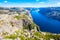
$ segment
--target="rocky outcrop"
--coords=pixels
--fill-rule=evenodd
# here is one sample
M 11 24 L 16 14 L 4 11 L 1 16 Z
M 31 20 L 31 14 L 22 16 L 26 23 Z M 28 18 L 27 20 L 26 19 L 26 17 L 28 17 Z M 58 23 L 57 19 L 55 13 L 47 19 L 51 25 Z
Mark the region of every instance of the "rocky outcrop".
M 2 40 L 6 40 L 4 39 L 9 40 L 11 39 L 14 40 L 12 39 L 16 40 L 18 39 L 19 40 L 22 38 L 19 38 L 23 36 L 24 37 L 30 37 L 28 38 L 32 37 L 33 33 L 31 32 L 36 31 L 37 31 L 37 26 L 33 23 L 32 18 L 28 11 L 21 11 L 20 14 L 16 11 L 14 12 L 10 12 L 6 10 L 1 10 L 0 13 L 1 11 L 0 18 L 0 39 Z M 5 12 L 6 12 L 6 13 L 5 14 Z

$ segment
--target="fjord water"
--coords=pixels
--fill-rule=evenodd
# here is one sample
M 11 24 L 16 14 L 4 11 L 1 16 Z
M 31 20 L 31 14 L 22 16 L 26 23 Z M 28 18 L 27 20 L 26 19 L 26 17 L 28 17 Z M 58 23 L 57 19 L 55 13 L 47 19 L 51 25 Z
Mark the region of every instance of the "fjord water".
M 48 18 L 40 13 L 37 13 L 39 12 L 34 9 L 33 8 L 30 12 L 34 22 L 38 25 L 41 31 L 54 33 L 60 33 L 60 21 L 59 21 L 52 19 Z

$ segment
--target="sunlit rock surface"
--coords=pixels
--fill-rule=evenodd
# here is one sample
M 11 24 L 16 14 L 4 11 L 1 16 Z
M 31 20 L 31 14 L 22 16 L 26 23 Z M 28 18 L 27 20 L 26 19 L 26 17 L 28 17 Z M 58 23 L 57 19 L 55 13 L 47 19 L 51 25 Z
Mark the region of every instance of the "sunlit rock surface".
M 30 16 L 29 11 L 21 9 L 19 10 L 21 11 L 17 11 L 13 8 L 10 10 L 5 10 L 7 9 L 0 10 L 0 39 L 3 40 L 11 40 L 9 39 L 14 40 L 12 39 L 17 40 L 24 40 L 24 37 L 28 37 L 28 38 L 32 37 L 33 32 L 32 34 L 32 32 L 37 31 L 37 27 L 38 29 L 37 25 L 36 25 L 33 23 L 31 15 Z M 20 39 L 20 37 L 21 37 L 21 38 Z

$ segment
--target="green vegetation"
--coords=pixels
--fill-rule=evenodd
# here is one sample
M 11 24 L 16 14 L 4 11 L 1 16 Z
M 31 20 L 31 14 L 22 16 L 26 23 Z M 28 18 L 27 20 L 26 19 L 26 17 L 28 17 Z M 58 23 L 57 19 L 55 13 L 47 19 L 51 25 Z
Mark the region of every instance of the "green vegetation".
M 19 20 L 20 19 L 20 15 L 18 15 L 13 18 L 15 18 Z
M 54 35 L 46 33 L 46 35 L 44 35 L 40 32 L 31 32 L 34 34 L 31 35 L 33 36 L 29 38 L 29 37 L 24 35 L 25 32 L 22 33 L 18 31 L 17 30 L 16 34 L 12 34 L 8 36 L 4 36 L 4 38 L 9 39 L 14 39 L 19 38 L 21 40 L 40 40 L 40 38 L 43 38 L 45 40 L 49 40 L 51 39 L 49 38 L 54 39 L 56 40 L 60 38 L 60 35 Z M 22 35 L 17 35 L 20 33 Z M 47 34 L 48 34 L 48 35 L 47 36 Z
M 34 32 L 34 36 L 38 37 L 39 38 L 43 38 L 43 34 L 42 34 L 39 32 Z
M 20 40 L 25 40 L 25 37 L 23 36 L 19 36 Z
M 13 39 L 17 38 L 18 36 L 16 34 L 12 34 L 8 36 L 4 36 L 4 38 Z
M 18 20 L 22 19 L 27 18 L 27 15 L 23 14 L 19 14 L 13 17 L 16 18 Z

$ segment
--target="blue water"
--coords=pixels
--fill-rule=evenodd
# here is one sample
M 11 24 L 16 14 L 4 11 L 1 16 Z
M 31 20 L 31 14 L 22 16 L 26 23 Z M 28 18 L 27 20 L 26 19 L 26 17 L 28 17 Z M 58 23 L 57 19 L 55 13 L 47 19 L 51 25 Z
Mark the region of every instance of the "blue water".
M 41 14 L 36 11 L 33 10 L 29 12 L 31 13 L 31 14 L 34 22 L 38 25 L 41 31 L 54 33 L 60 33 L 60 22 L 59 21 L 48 18 Z

